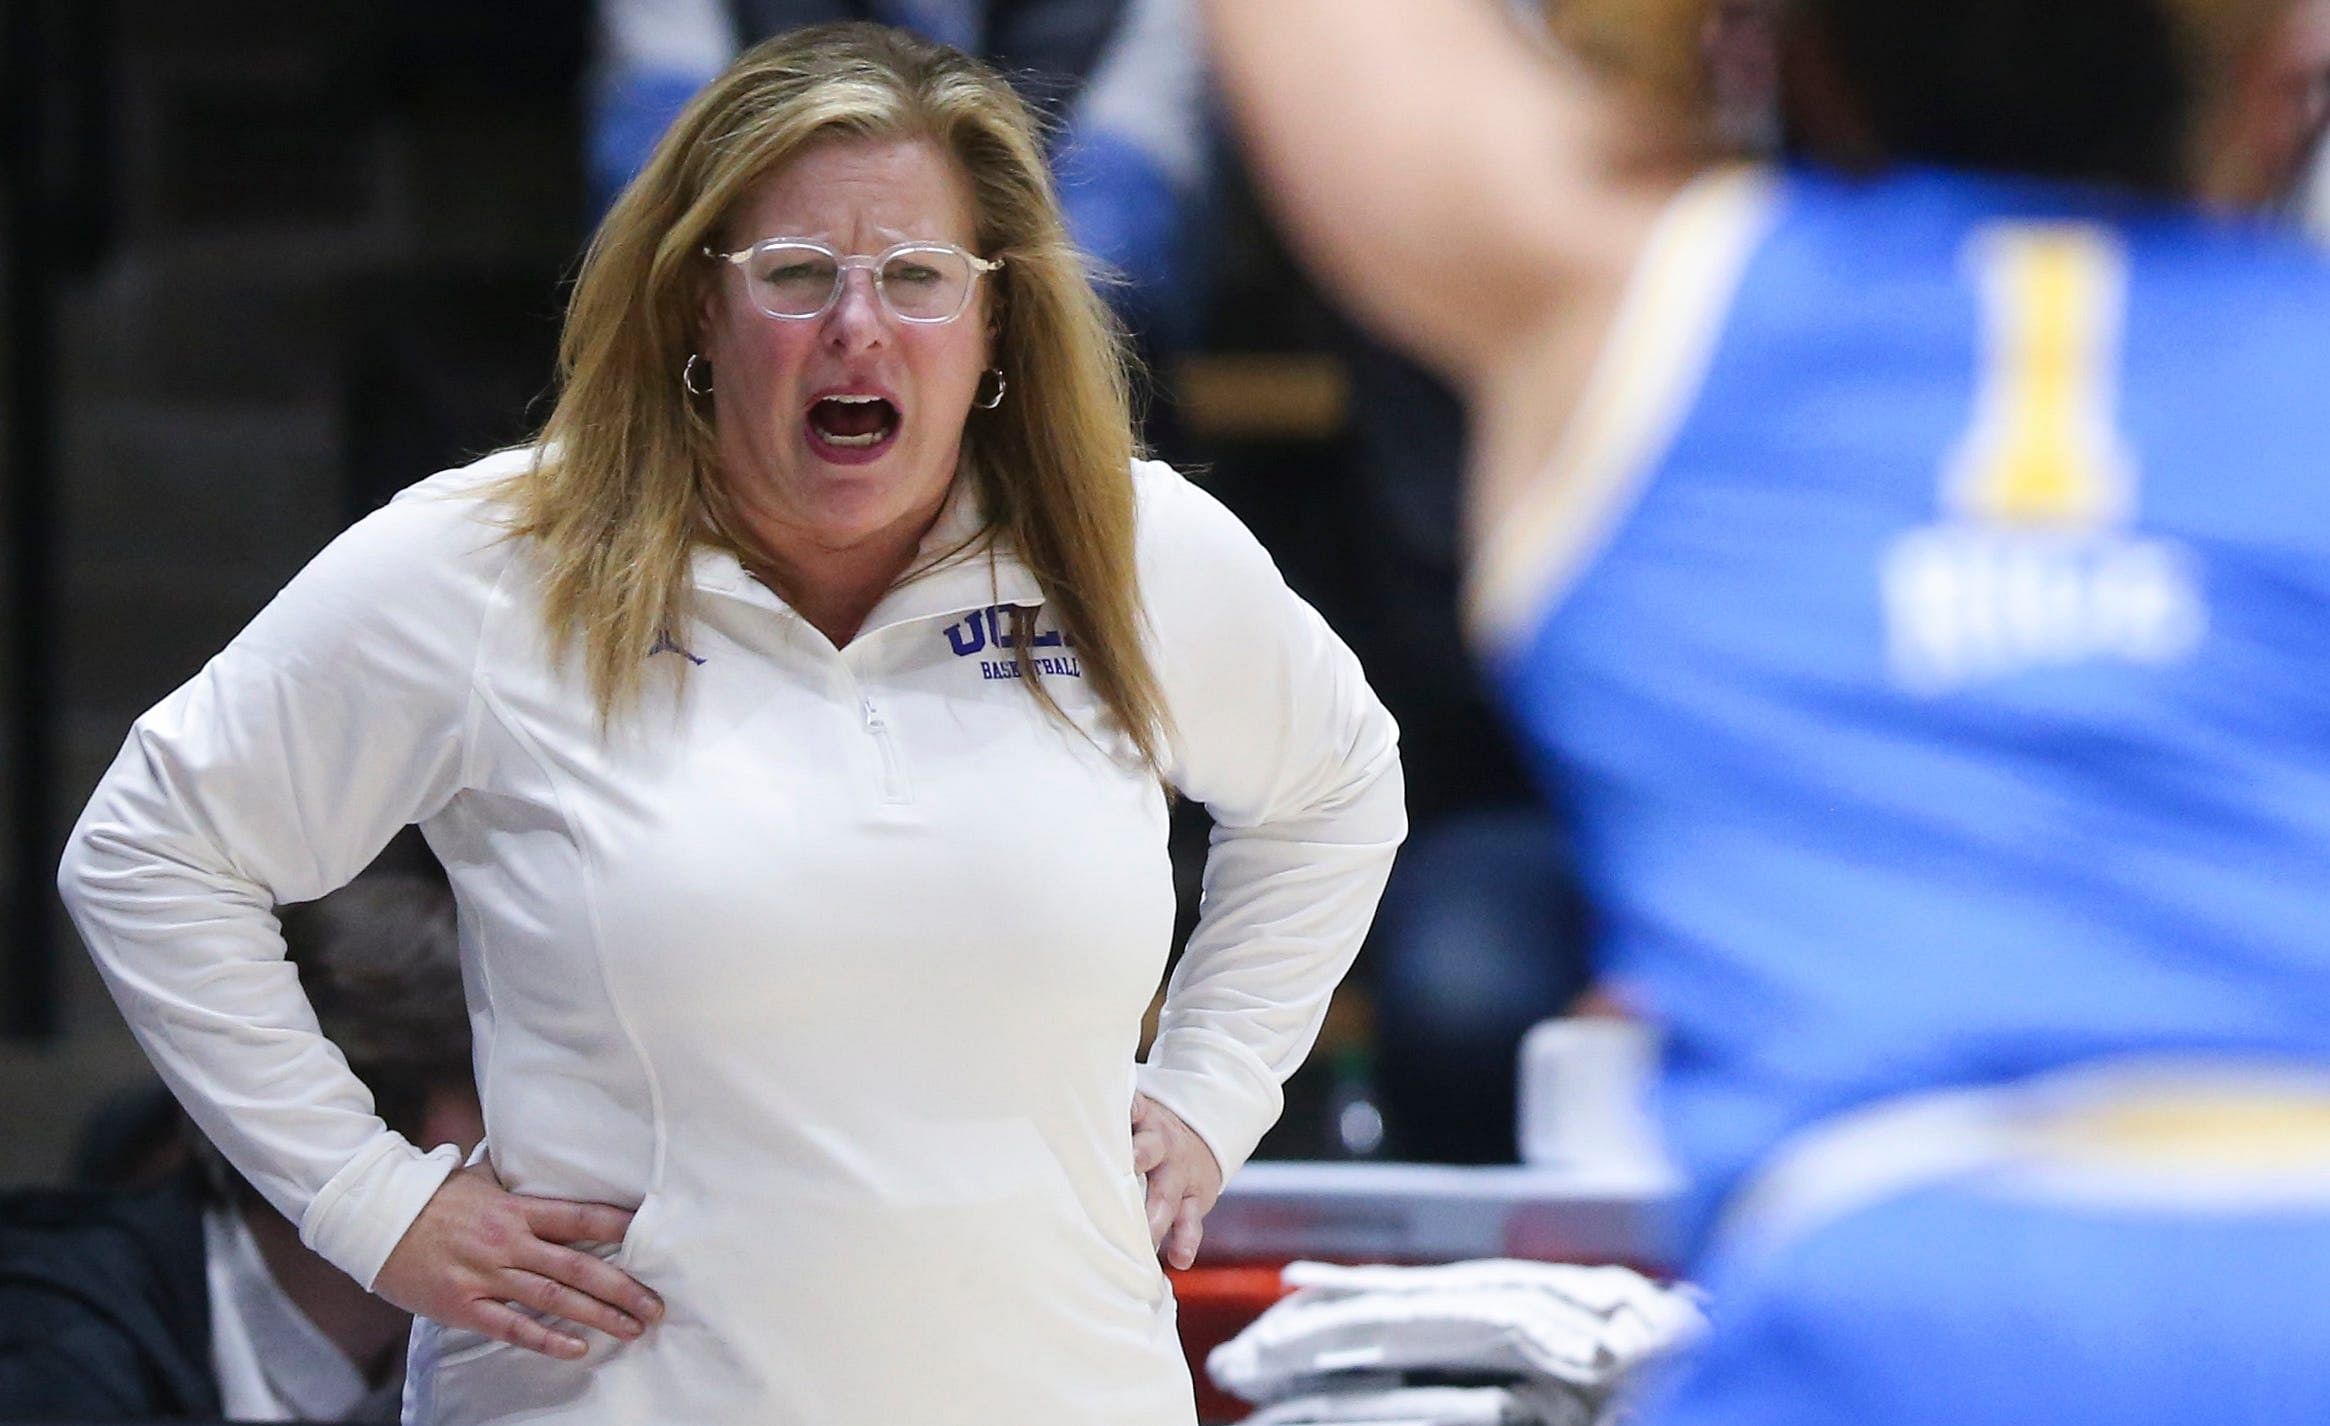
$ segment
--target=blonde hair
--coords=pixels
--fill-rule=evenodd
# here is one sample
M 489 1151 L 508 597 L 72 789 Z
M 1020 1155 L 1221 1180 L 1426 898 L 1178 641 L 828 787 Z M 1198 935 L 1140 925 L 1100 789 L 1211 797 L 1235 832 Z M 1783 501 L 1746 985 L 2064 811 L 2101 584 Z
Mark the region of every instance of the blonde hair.
M 1027 564 L 1079 659 L 1085 678 L 1149 767 L 1156 769 L 1168 720 L 1144 646 L 1135 571 L 1130 362 L 1124 337 L 1068 238 L 1034 116 L 1002 76 L 960 51 L 870 23 L 846 22 L 799 29 L 753 47 L 688 105 L 602 223 L 586 254 L 567 310 L 557 403 L 535 442 L 536 460 L 506 487 L 515 532 L 538 541 L 548 566 L 542 613 L 560 653 L 578 644 L 604 723 L 637 701 L 659 638 L 685 639 L 693 546 L 706 542 L 744 552 L 719 469 L 711 420 L 680 381 L 716 266 L 701 255 L 750 188 L 815 142 L 836 138 L 928 140 L 957 163 L 971 186 L 978 252 L 1005 264 L 990 280 L 995 357 L 1011 396 L 999 408 L 970 413 L 958 477 L 972 481 L 993 537 Z M 1028 653 L 1033 615 L 1019 610 L 1011 618 L 1021 678 L 1051 715 L 1065 717 Z
M 1703 40 L 1713 10 L 1708 0 L 1548 0 L 1545 10 L 1548 27 L 1565 49 L 1632 98 L 1676 118 L 1697 119 L 1704 114 L 1708 92 Z
M 1737 137 L 1716 132 L 1715 94 L 1707 41 L 1723 7 L 1719 0 L 1543 0 L 1547 27 L 1565 50 L 1583 61 L 1628 108 L 1633 147 L 1655 154 L 1663 150 L 1685 153 Z M 2237 159 L 2224 132 L 2244 69 L 2265 53 L 2300 0 L 2127 0 L 2128 21 L 2133 27 L 2149 7 L 2172 35 L 2181 107 L 2173 127 L 2183 136 L 2183 154 L 2162 154 L 2164 177 L 2205 182 L 2210 166 Z M 1806 9 L 1805 0 L 1768 0 L 1775 23 L 1791 8 Z

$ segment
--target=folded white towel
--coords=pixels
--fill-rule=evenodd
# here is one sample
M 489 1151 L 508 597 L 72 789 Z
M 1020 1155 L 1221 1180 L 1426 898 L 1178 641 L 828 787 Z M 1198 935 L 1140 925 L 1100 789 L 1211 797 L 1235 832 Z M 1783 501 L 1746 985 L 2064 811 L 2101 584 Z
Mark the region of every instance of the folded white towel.
M 1592 1426 L 1596 1411 L 1579 1393 L 1554 1383 L 1516 1386 L 1375 1388 L 1362 1390 L 1334 1389 L 1288 1398 L 1245 1418 L 1244 1426 L 1436 1426 Z
M 1616 1266 L 1586 1266 L 1511 1259 L 1483 1259 L 1430 1266 L 1349 1265 L 1304 1261 L 1290 1262 L 1282 1272 L 1283 1282 L 1299 1289 L 1317 1289 L 1320 1294 L 1409 1293 L 1472 1288 L 1519 1288 L 1542 1292 L 1615 1320 L 1628 1313 L 1660 1326 L 1691 1330 L 1700 1324 L 1699 1290 L 1688 1284 L 1662 1285 L 1633 1270 Z
M 1315 1263 L 1290 1264 L 1284 1280 L 1299 1289 L 1209 1356 L 1208 1372 L 1223 1389 L 1260 1404 L 1312 1390 L 1321 1375 L 1347 1371 L 1451 1373 L 1564 1383 L 1597 1401 L 1641 1362 L 1672 1350 L 1696 1335 L 1705 1324 L 1693 1289 L 1663 1287 L 1627 1269 L 1492 1260 L 1433 1267 L 1346 1267 Z

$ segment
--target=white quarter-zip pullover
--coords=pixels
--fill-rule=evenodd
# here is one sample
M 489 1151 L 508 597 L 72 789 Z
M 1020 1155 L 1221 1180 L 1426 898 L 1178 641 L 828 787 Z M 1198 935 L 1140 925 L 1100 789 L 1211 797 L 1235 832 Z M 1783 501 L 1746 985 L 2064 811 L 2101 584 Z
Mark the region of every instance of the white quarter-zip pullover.
M 515 452 L 426 481 L 334 542 L 208 668 L 139 721 L 73 835 L 60 886 L 145 1049 L 207 1132 L 320 1252 L 367 1284 L 454 1162 L 389 1132 L 312 1017 L 270 911 L 342 885 L 405 823 L 418 821 L 454 880 L 492 1166 L 514 1192 L 639 1206 L 614 1260 L 664 1295 L 669 1315 L 635 1344 L 602 1339 L 569 1363 L 425 1323 L 417 1328 L 407 1420 L 746 1423 L 786 1426 L 1188 1426 L 1193 1412 L 1167 1285 L 1149 1245 L 1128 1127 L 1140 1019 L 1164 966 L 1173 916 L 1164 797 L 1084 684 L 1078 656 L 1039 609 L 1032 653 L 1077 729 L 1046 715 L 1015 672 L 1005 611 L 1044 596 L 1008 551 L 976 549 L 894 589 L 841 650 L 720 552 L 696 556 L 694 620 L 661 643 L 642 710 L 604 733 L 576 660 L 549 657 L 534 550 L 503 531 L 488 486 L 528 458 Z M 1136 468 L 1141 593 L 1171 720 L 1168 779 L 1216 818 L 1202 910 L 1136 1084 L 1189 1122 L 1233 1174 L 1271 1121 L 1365 928 L 1404 825 L 1393 727 L 1350 655 L 1228 512 L 1166 467 Z M 957 545 L 979 521 L 960 490 L 925 548 Z

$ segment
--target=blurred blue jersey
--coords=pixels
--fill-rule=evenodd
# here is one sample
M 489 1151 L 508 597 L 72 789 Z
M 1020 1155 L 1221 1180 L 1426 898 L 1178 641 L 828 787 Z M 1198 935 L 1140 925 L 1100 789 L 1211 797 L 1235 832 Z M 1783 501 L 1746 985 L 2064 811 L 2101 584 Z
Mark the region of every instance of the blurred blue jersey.
M 1578 838 L 1612 973 L 1644 996 L 1672 1034 L 1662 1093 L 1667 1133 L 1698 1191 L 1693 1226 L 1785 1135 L 1860 1103 L 1940 1086 L 1993 1083 L 2103 1056 L 2183 1050 L 2330 1061 L 2330 265 L 2284 238 L 2122 198 L 2008 180 L 1913 172 L 1863 184 L 1802 174 L 1703 182 L 1655 241 L 1543 501 L 1490 544 L 1505 611 L 1489 625 L 1492 664 Z

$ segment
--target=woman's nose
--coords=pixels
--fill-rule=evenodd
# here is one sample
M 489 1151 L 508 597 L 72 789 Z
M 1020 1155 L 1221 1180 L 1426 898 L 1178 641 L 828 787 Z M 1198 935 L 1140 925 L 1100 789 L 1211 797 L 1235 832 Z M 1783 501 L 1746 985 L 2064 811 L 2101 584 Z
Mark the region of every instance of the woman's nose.
M 858 349 L 880 342 L 888 333 L 888 318 L 881 305 L 874 272 L 863 268 L 851 268 L 844 271 L 842 290 L 827 318 L 828 337 L 848 349 Z

